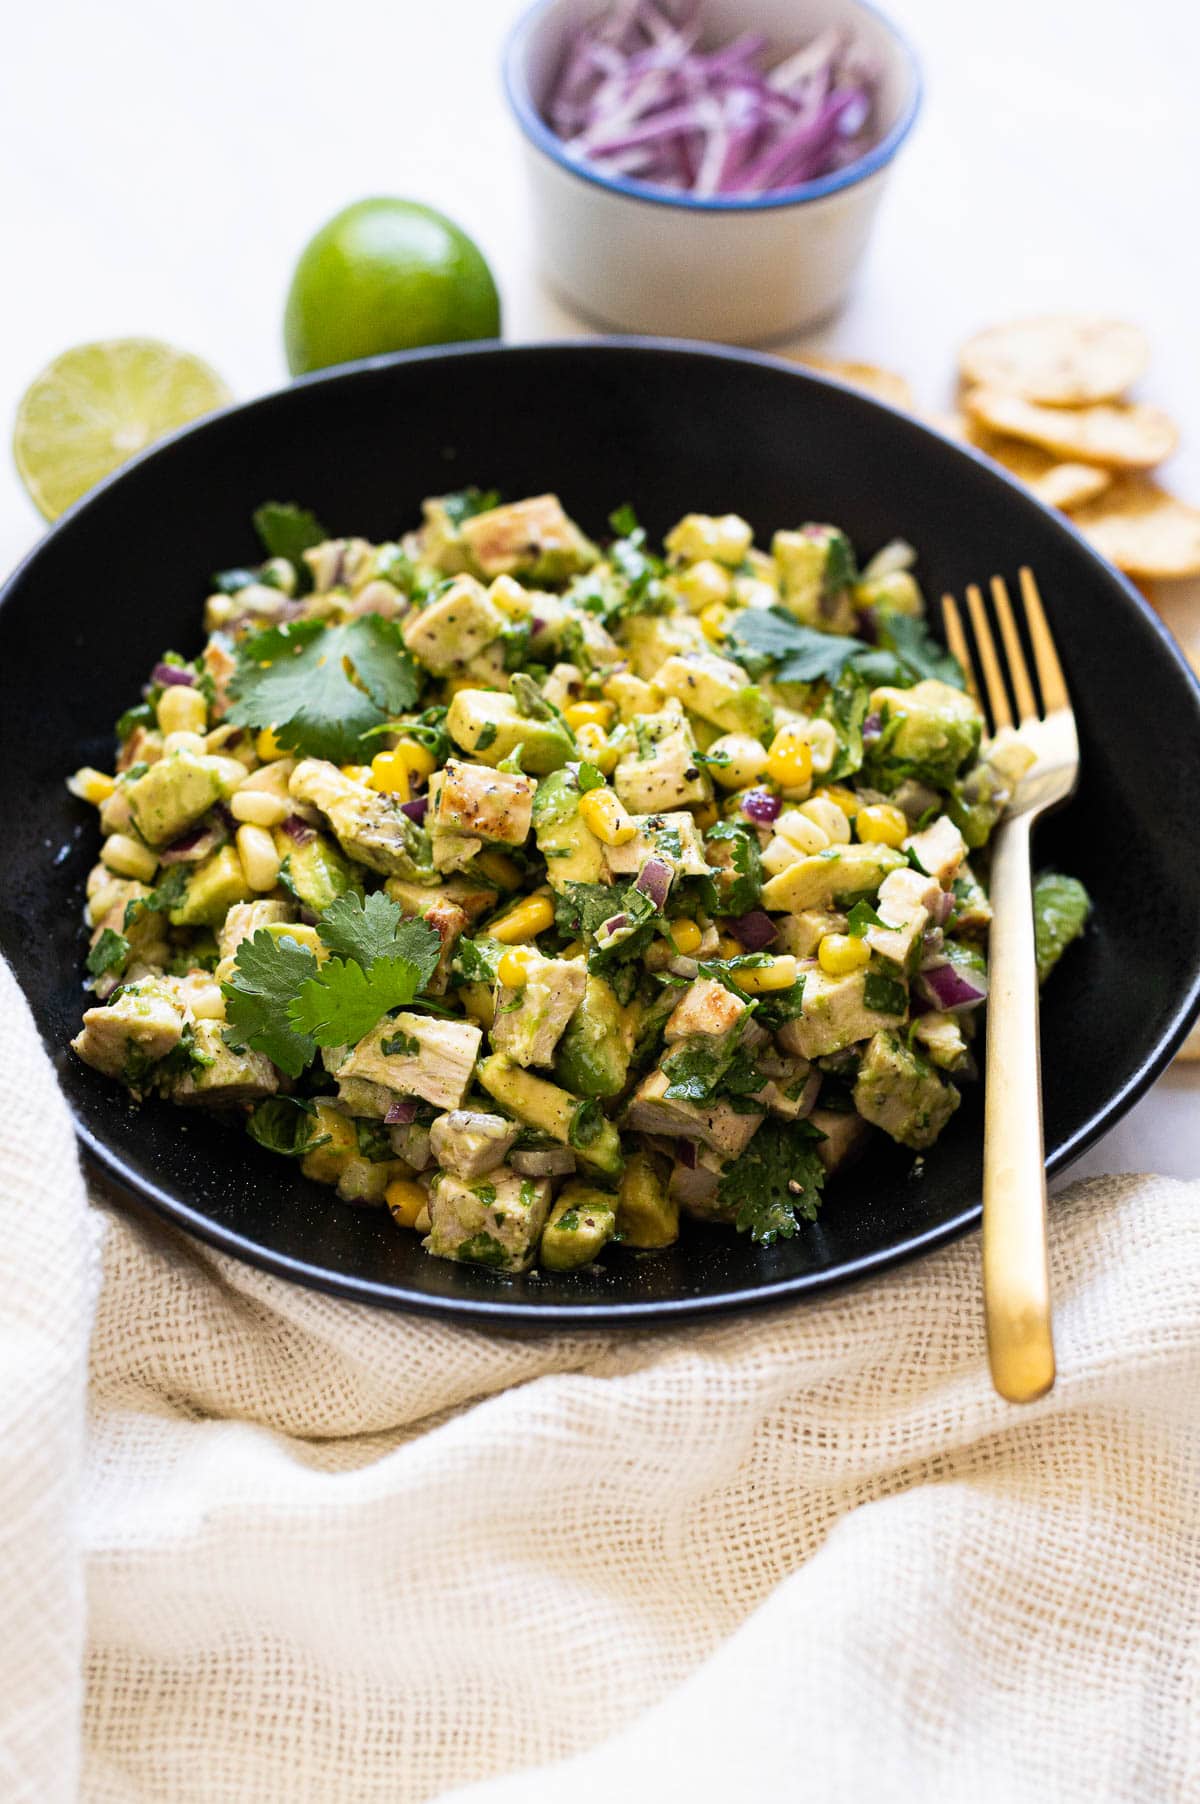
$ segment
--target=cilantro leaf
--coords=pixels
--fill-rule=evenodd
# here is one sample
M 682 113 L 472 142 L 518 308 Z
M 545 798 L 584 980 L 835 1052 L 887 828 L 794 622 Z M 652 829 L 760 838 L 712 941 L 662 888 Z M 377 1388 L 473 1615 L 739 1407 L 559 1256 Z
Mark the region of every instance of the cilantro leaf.
M 315 1148 L 328 1143 L 332 1139 L 329 1134 L 317 1133 L 314 1128 L 315 1105 L 307 1099 L 287 1096 L 276 1096 L 262 1102 L 249 1114 L 246 1125 L 251 1138 L 268 1150 L 287 1157 L 300 1158 Z
M 337 626 L 303 619 L 267 629 L 242 642 L 237 649 L 237 668 L 228 688 L 232 703 L 226 718 L 234 724 L 256 728 L 272 726 L 282 748 L 338 763 L 356 761 L 364 755 L 364 736 L 416 702 L 422 681 L 406 649 L 398 624 L 370 613 Z
M 314 1040 L 290 1021 L 289 1008 L 303 985 L 314 976 L 319 966 L 313 952 L 286 935 L 277 937 L 261 929 L 238 947 L 232 979 L 221 985 L 227 1001 L 227 1016 L 238 1042 L 264 1054 L 285 1073 L 296 1078 L 316 1054 Z
M 151 728 L 155 722 L 155 710 L 147 701 L 133 705 L 124 711 L 115 724 L 115 733 L 118 740 L 124 742 L 138 727 Z
M 798 1230 L 800 1220 L 815 1221 L 826 1172 L 815 1147 L 822 1135 L 807 1121 L 786 1122 L 770 1118 L 760 1127 L 739 1159 L 724 1171 L 718 1189 L 718 1202 L 732 1215 L 737 1229 L 762 1245 L 770 1245 L 778 1238 L 791 1238 Z
M 457 527 L 465 520 L 493 510 L 501 504 L 500 492 L 495 489 L 483 491 L 474 486 L 441 497 L 441 504 L 447 519 L 451 525 Z
M 821 708 L 822 717 L 831 723 L 838 735 L 839 750 L 823 780 L 828 783 L 836 782 L 860 770 L 864 759 L 863 729 L 869 709 L 870 689 L 855 667 L 847 669 L 829 691 Z
M 121 934 L 106 926 L 87 955 L 86 966 L 92 976 L 97 977 L 124 965 L 129 955 L 130 949 L 129 941 Z
M 321 1046 L 353 1045 L 363 1038 L 389 1010 L 413 1002 L 420 986 L 421 970 L 411 959 L 401 956 L 376 959 L 367 970 L 355 962 L 332 957 L 304 982 L 288 1005 L 288 1021 L 293 1030 Z
M 417 968 L 422 989 L 436 972 L 441 949 L 440 935 L 424 921 L 405 917 L 399 905 L 382 891 L 375 891 L 364 899 L 351 891 L 336 899 L 321 915 L 317 928 L 320 939 L 334 954 L 368 968 L 378 959 L 405 958 Z
M 269 557 L 281 557 L 292 563 L 299 572 L 303 571 L 303 552 L 325 541 L 329 535 L 313 513 L 292 503 L 268 502 L 258 508 L 253 515 L 254 527 Z
M 900 657 L 912 673 L 911 681 L 935 679 L 962 690 L 966 688 L 965 674 L 956 658 L 934 638 L 922 619 L 887 610 L 879 610 L 878 625 L 880 645 Z
M 706 858 L 713 875 L 701 880 L 701 895 L 708 912 L 719 915 L 739 916 L 755 908 L 760 901 L 763 877 L 758 840 L 747 824 L 732 820 L 718 821 L 705 836 Z
M 479 982 L 492 986 L 497 980 L 497 964 L 505 949 L 500 942 L 488 939 L 475 940 L 464 937 L 458 940 L 455 947 L 453 966 L 455 974 L 467 982 Z
M 836 680 L 854 655 L 868 649 L 862 640 L 849 636 L 823 632 L 800 623 L 786 608 L 775 606 L 765 609 L 745 609 L 727 626 L 731 653 L 753 677 L 770 668 L 775 681 L 807 683 Z
M 578 787 L 581 794 L 593 789 L 604 786 L 605 778 L 598 768 L 589 761 L 582 761 L 578 766 L 577 779 Z
M 129 928 L 144 912 L 164 913 L 177 906 L 182 901 L 188 880 L 188 867 L 182 863 L 173 866 L 161 883 L 146 896 L 131 899 L 126 905 L 122 926 Z
M 865 899 L 859 899 L 848 912 L 847 931 L 852 938 L 863 938 L 869 926 L 887 926 L 882 918 Z
M 907 1012 L 908 992 L 904 983 L 878 972 L 868 972 L 864 980 L 863 993 L 863 1004 L 866 1008 L 886 1014 L 903 1016 Z

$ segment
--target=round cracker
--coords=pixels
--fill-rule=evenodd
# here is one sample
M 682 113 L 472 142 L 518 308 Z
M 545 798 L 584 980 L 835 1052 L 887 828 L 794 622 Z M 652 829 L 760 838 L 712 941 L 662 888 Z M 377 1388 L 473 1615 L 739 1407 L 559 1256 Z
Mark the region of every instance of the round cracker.
M 1124 478 L 1114 482 L 1104 495 L 1071 513 L 1073 522 L 1094 547 L 1125 573 L 1138 578 L 1166 579 L 1200 575 L 1200 509 L 1187 505 L 1146 479 Z
M 1061 510 L 1081 506 L 1099 496 L 1113 481 L 1111 473 L 1100 466 L 1074 462 L 1062 462 L 1051 453 L 1035 445 L 983 433 L 983 450 L 1025 484 L 1043 504 Z
M 915 410 L 915 396 L 909 383 L 904 376 L 872 364 L 853 360 L 846 360 L 810 353 L 796 359 L 801 363 L 822 373 L 830 375 L 852 386 L 871 394 L 893 406 L 906 411 Z
M 1043 406 L 994 388 L 979 388 L 968 391 L 963 404 L 971 417 L 994 432 L 1038 445 L 1059 457 L 1127 469 L 1146 469 L 1160 462 L 1174 450 L 1179 437 L 1173 422 L 1161 410 L 1140 404 L 1101 404 L 1073 409 Z
M 967 382 L 1003 390 L 1034 402 L 1076 406 L 1117 398 L 1142 374 L 1149 359 L 1149 344 L 1139 327 L 1094 316 L 1063 315 L 1019 321 L 985 330 L 968 341 L 960 353 L 960 368 Z

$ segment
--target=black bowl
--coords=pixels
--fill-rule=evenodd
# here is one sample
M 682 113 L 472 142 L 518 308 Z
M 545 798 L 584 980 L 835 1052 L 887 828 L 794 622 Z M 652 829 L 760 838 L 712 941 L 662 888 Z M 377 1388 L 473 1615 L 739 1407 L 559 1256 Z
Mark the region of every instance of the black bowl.
M 769 1251 L 695 1225 L 666 1253 L 609 1252 L 601 1265 L 575 1276 L 537 1273 L 516 1280 L 431 1258 L 382 1211 L 349 1207 L 255 1146 L 237 1124 L 149 1103 L 139 1108 L 67 1050 L 81 1013 L 82 887 L 98 843 L 94 812 L 64 791 L 63 776 L 80 763 L 110 764 L 113 722 L 163 648 L 196 649 L 208 572 L 256 556 L 249 513 L 263 498 L 295 499 L 313 507 L 333 531 L 389 538 L 415 519 L 422 496 L 477 481 L 515 497 L 552 488 L 592 532 L 626 499 L 656 536 L 687 510 L 742 513 L 761 535 L 808 518 L 836 520 L 865 554 L 900 534 L 919 546 L 925 589 L 934 595 L 1030 562 L 1041 582 L 1078 708 L 1084 772 L 1077 799 L 1039 834 L 1038 856 L 1082 877 L 1096 901 L 1095 924 L 1056 974 L 1044 1000 L 1042 1049 L 1048 1170 L 1058 1173 L 1131 1106 L 1177 1048 L 1200 1003 L 1200 920 L 1196 820 L 1200 783 L 1200 688 L 1143 601 L 1066 526 L 993 467 L 877 402 L 768 357 L 658 342 L 592 340 L 578 344 L 413 353 L 313 378 L 198 424 L 130 466 L 63 519 L 12 578 L 0 598 L 0 735 L 6 855 L 0 893 L 0 943 L 32 1005 L 90 1158 L 121 1188 L 220 1248 L 296 1280 L 359 1299 L 492 1321 L 607 1322 L 681 1315 L 816 1292 L 943 1243 L 979 1221 L 982 1099 L 976 1087 L 918 1174 L 911 1155 L 885 1144 L 832 1190 L 817 1224 Z

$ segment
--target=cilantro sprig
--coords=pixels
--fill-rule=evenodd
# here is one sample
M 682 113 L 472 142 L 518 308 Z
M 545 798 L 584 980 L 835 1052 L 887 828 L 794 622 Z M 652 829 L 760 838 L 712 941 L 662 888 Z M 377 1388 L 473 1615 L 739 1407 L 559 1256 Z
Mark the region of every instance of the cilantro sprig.
M 816 1220 L 826 1173 L 816 1147 L 824 1136 L 806 1120 L 788 1122 L 769 1118 L 758 1130 L 744 1152 L 723 1174 L 718 1189 L 718 1201 L 731 1216 L 739 1233 L 748 1233 L 756 1243 L 768 1246 L 780 1238 L 792 1238 L 798 1231 L 800 1222 Z
M 264 1054 L 289 1076 L 296 1077 L 310 1064 L 318 1047 L 357 1043 L 392 1009 L 411 1004 L 431 980 L 442 949 L 439 935 L 424 921 L 404 918 L 398 905 L 380 891 L 362 901 L 352 892 L 336 900 L 317 922 L 317 934 L 333 956 L 320 963 L 313 951 L 286 933 L 275 935 L 262 929 L 238 947 L 232 978 L 222 985 L 230 1024 L 238 1042 Z
M 422 678 L 405 647 L 398 624 L 371 613 L 338 625 L 305 618 L 271 627 L 238 644 L 237 668 L 228 686 L 232 704 L 226 717 L 234 724 L 254 728 L 273 727 L 281 748 L 342 764 L 366 757 L 366 737 L 418 702 Z

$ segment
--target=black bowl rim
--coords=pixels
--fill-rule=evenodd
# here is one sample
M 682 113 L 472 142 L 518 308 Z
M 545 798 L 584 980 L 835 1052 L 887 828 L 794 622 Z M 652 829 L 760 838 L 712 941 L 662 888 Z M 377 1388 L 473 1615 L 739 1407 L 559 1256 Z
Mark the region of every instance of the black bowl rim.
M 76 1135 L 88 1159 L 123 1196 L 178 1225 L 218 1251 L 279 1277 L 351 1300 L 492 1327 L 497 1325 L 606 1328 L 703 1317 L 843 1289 L 947 1244 L 980 1223 L 981 1201 L 937 1226 L 858 1259 L 834 1277 L 815 1271 L 732 1292 L 643 1303 L 543 1304 L 511 1298 L 438 1299 L 422 1291 L 351 1278 L 256 1245 L 130 1173 L 121 1160 L 71 1109 Z M 685 339 L 608 334 L 514 343 L 487 340 L 387 354 L 308 374 L 262 395 L 214 411 L 168 435 L 118 468 L 57 519 L 0 586 L 0 609 L 51 540 L 71 533 L 77 520 L 102 503 L 109 490 L 150 459 L 165 457 L 180 440 L 200 435 L 231 414 L 248 415 L 283 404 L 297 388 L 354 383 L 380 371 L 428 361 L 588 352 L 617 355 L 631 351 L 767 367 L 798 382 L 852 394 L 857 402 L 900 419 L 907 429 L 976 464 L 990 480 L 1012 490 L 1026 506 L 1037 507 L 1082 558 L 1110 583 L 1115 579 L 1129 604 L 1139 612 L 1190 687 L 1200 716 L 1200 684 L 1170 632 L 1130 581 L 1101 557 L 1064 516 L 1042 505 L 1014 477 L 973 448 L 951 440 L 933 426 L 833 376 L 766 352 Z M 1047 1177 L 1055 1177 L 1078 1158 L 1136 1103 L 1171 1061 L 1200 1012 L 1200 968 L 1154 1048 L 1124 1085 L 1046 1159 Z

